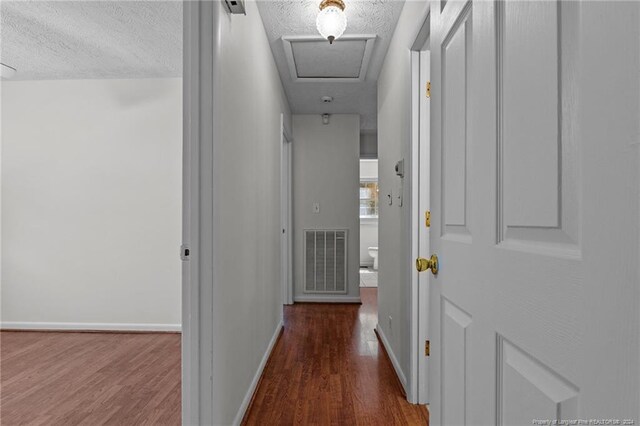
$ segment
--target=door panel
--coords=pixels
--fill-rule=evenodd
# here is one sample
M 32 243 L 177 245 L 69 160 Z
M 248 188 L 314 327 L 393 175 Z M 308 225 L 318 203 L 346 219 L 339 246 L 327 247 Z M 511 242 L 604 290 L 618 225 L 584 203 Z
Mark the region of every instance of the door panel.
M 499 379 L 497 392 L 498 420 L 497 425 L 530 425 L 533 419 L 573 419 L 577 418 L 577 397 L 579 390 L 547 367 L 500 336 L 498 342 L 498 375 Z
M 441 310 L 442 314 L 442 333 L 441 342 L 443 355 L 442 362 L 442 372 L 443 382 L 448 385 L 442 389 L 442 419 L 445 424 L 466 425 L 465 418 L 466 411 L 465 400 L 466 363 L 467 351 L 467 328 L 471 322 L 471 317 L 466 313 L 443 297 Z
M 576 29 L 578 7 L 575 2 L 540 1 L 496 2 L 496 28 L 498 152 L 498 242 L 509 248 L 521 249 L 542 253 L 553 251 L 562 256 L 579 257 L 579 229 L 580 225 L 578 143 L 575 127 L 576 101 L 580 98 L 575 85 L 578 71 Z
M 440 258 L 440 272 L 429 280 L 431 355 L 429 381 L 431 425 L 525 425 L 537 420 L 611 419 L 640 421 L 636 417 L 640 411 L 640 221 L 640 177 L 638 160 L 640 125 L 640 2 L 558 1 L 463 1 L 431 2 L 432 83 L 431 172 L 432 222 L 429 249 Z
M 558 106 L 560 99 L 558 88 L 558 13 L 559 3 L 552 1 L 497 2 L 499 18 L 496 24 L 501 37 L 499 41 L 498 60 L 502 67 L 502 73 L 498 78 L 503 105 L 500 111 L 503 129 L 503 154 L 504 220 L 507 227 L 524 227 L 555 228 L 559 226 L 558 149 L 560 143 Z M 540 168 L 551 173 L 539 173 Z M 534 62 L 540 66 L 530 66 Z
M 467 223 L 467 166 L 467 102 L 468 98 L 467 87 L 468 61 L 470 46 L 470 7 L 466 7 L 442 44 L 442 78 L 443 96 L 441 104 L 443 111 L 443 149 L 442 153 L 443 175 L 442 205 L 444 206 L 444 232 L 456 237 L 464 236 L 466 240 L 470 235 Z

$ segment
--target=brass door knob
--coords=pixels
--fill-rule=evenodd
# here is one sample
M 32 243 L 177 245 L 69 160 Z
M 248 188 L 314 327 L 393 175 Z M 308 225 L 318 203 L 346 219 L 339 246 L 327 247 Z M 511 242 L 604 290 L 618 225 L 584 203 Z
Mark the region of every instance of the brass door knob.
M 437 275 L 439 266 L 438 261 L 438 257 L 434 254 L 428 259 L 420 257 L 416 259 L 416 268 L 418 272 L 423 272 L 427 270 L 431 270 L 432 274 Z

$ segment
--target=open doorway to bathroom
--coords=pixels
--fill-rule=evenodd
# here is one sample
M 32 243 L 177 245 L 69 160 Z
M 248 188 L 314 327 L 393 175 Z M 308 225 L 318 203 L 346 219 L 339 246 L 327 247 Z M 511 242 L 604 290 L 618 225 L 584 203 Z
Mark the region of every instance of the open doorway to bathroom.
M 379 263 L 378 250 L 378 201 L 379 197 L 378 182 L 378 159 L 360 159 L 360 166 L 359 210 L 360 230 L 360 287 L 371 288 L 378 288 L 378 267 Z

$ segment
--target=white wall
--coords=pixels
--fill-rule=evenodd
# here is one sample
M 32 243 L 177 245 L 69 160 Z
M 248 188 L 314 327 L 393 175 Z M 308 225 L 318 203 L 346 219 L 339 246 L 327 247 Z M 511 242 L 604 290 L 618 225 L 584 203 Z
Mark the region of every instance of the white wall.
M 378 178 L 378 159 L 361 159 L 359 163 L 360 170 L 359 168 L 360 179 L 363 180 L 376 181 Z
M 333 114 L 328 125 L 323 125 L 321 115 L 293 115 L 293 180 L 294 277 L 294 300 L 319 300 L 329 297 L 335 300 L 359 301 L 359 153 L 360 117 L 356 114 Z M 348 293 L 344 295 L 317 295 L 304 293 L 303 256 L 304 229 L 348 229 Z M 320 203 L 320 213 L 313 213 L 313 203 Z
M 360 158 L 367 159 L 376 159 L 378 155 L 378 149 L 377 132 L 374 130 L 362 130 L 360 136 Z
M 246 1 L 247 16 L 223 14 L 219 40 L 220 54 L 220 124 L 216 138 L 221 142 L 214 146 L 214 215 L 213 362 L 213 424 L 228 425 L 240 420 L 251 397 L 252 385 L 275 333 L 279 330 L 283 312 L 281 288 L 280 219 L 280 173 L 281 113 L 285 113 L 288 127 L 290 119 L 289 108 L 255 1 Z
M 410 278 L 409 273 L 412 263 L 409 250 L 409 236 L 410 212 L 408 208 L 410 169 L 409 159 L 411 132 L 411 67 L 410 48 L 414 41 L 415 33 L 427 1 L 406 1 L 378 79 L 378 139 L 379 177 L 381 202 L 379 224 L 379 249 L 378 326 L 385 334 L 405 376 L 409 373 Z M 394 168 L 396 161 L 405 158 L 405 174 L 404 183 L 395 173 Z M 397 197 L 391 207 L 386 201 L 386 194 L 393 192 L 395 197 L 401 192 L 405 201 L 402 208 L 398 206 Z M 393 318 L 391 328 L 389 324 L 389 317 Z
M 360 218 L 360 266 L 373 266 L 374 260 L 368 253 L 368 247 L 378 247 L 378 219 L 366 218 Z M 378 160 L 370 159 L 360 159 L 360 181 L 378 181 Z
M 150 79 L 143 80 L 7 81 L 2 83 L 2 327 L 158 328 L 179 330 L 181 319 L 181 274 L 178 254 L 181 238 L 182 79 Z

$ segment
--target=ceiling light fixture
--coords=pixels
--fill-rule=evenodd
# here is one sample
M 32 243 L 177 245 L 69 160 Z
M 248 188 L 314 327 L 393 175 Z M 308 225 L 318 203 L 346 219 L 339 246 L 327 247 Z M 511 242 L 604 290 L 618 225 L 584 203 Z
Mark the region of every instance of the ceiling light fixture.
M 341 0 L 323 0 L 320 4 L 320 11 L 317 17 L 316 22 L 317 29 L 320 34 L 332 44 L 334 40 L 338 39 L 344 32 L 346 28 L 347 22 L 346 16 L 344 12 L 345 6 L 344 2 Z

